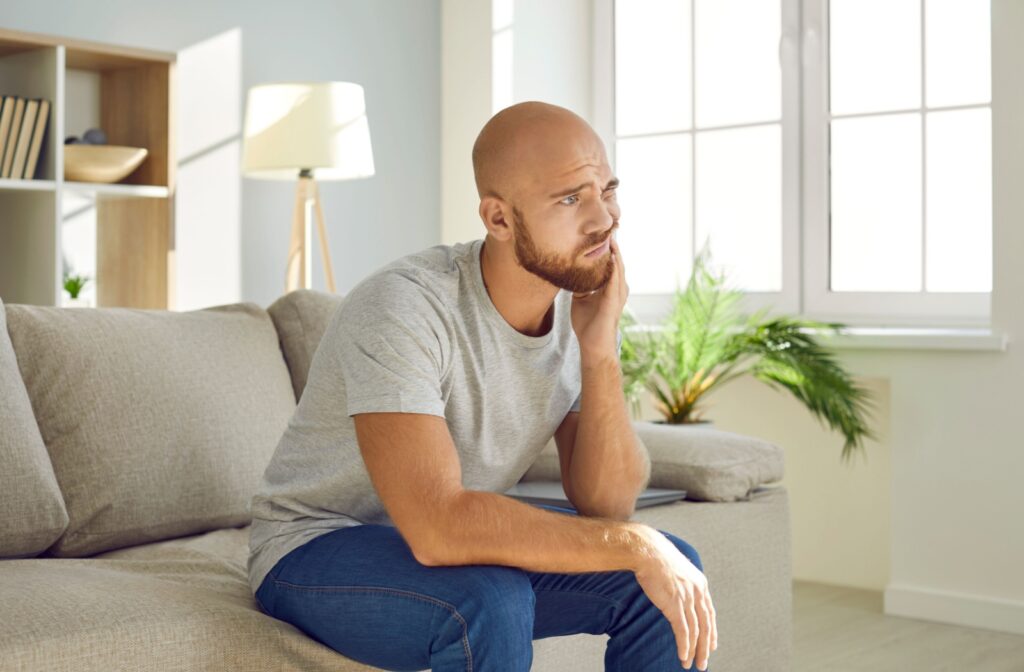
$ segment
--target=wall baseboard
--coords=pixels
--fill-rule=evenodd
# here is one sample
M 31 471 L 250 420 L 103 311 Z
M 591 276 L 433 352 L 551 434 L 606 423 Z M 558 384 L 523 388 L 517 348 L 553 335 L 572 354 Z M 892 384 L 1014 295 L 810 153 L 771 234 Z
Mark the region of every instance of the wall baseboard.
M 890 584 L 885 588 L 883 610 L 885 614 L 1010 633 L 1024 635 L 1024 602 L 994 597 L 954 592 L 903 584 Z

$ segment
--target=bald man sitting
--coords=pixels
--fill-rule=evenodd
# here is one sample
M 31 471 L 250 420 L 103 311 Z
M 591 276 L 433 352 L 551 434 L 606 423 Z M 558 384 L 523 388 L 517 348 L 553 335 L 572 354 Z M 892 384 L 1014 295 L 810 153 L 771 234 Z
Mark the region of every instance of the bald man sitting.
M 312 361 L 302 398 L 253 498 L 249 567 L 251 588 L 263 611 L 292 625 L 347 657 L 386 670 L 522 672 L 531 669 L 533 639 L 584 633 L 609 635 L 604 669 L 652 672 L 707 668 L 708 655 L 717 647 L 715 612 L 698 552 L 678 537 L 629 520 L 650 473 L 649 458 L 633 432 L 621 386 L 618 323 L 628 294 L 622 257 L 614 237 L 620 214 L 613 177 L 602 141 L 584 120 L 565 108 L 531 101 L 503 109 L 483 127 L 472 151 L 485 239 L 432 247 L 387 264 L 353 288 L 333 316 Z M 528 505 L 501 494 L 517 483 L 553 436 L 558 447 L 563 488 L 576 510 Z

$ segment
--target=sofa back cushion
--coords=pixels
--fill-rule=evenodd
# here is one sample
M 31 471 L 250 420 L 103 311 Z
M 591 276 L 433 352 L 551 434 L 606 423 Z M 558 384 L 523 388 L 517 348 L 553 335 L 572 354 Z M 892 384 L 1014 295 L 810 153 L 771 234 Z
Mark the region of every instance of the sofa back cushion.
M 22 376 L 70 518 L 69 526 L 47 555 L 73 557 L 251 522 L 249 502 L 295 407 L 288 371 L 279 348 L 277 334 L 266 311 L 251 302 L 184 312 L 120 308 L 87 309 L 8 305 L 8 327 Z
M 267 308 L 278 332 L 282 349 L 289 368 L 296 401 L 300 399 L 307 380 L 311 361 L 331 317 L 343 300 L 343 296 L 309 289 L 299 289 L 288 293 L 279 298 Z
M 57 540 L 67 527 L 68 515 L 51 463 L 34 417 L 30 400 L 20 376 L 15 353 L 8 335 L 4 304 L 0 299 L 0 558 L 23 558 L 38 555 Z

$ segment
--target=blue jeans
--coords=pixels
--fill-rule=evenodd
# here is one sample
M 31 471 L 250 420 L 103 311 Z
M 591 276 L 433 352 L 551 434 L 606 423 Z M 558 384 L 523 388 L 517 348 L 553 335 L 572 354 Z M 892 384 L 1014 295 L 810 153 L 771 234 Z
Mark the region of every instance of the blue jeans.
M 532 640 L 581 633 L 610 635 L 604 657 L 605 671 L 681 671 L 674 634 L 668 621 L 646 596 L 630 570 L 570 574 L 534 572 L 502 565 L 425 566 L 417 561 L 395 527 L 367 524 L 328 532 L 287 553 L 268 574 L 254 596 L 265 613 L 294 625 L 312 638 L 351 659 L 386 670 L 433 670 L 437 672 L 525 672 L 532 666 Z M 698 569 L 704 570 L 696 550 L 682 539 L 662 532 Z M 575 510 L 546 506 L 551 511 L 575 515 Z

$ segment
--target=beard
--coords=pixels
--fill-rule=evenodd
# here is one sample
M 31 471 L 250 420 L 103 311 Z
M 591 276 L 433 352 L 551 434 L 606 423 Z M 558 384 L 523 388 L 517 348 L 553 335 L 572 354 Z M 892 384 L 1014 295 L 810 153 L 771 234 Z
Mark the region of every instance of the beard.
M 546 253 L 539 250 L 532 238 L 518 209 L 513 206 L 513 224 L 516 234 L 514 247 L 516 260 L 521 267 L 557 287 L 576 293 L 589 293 L 602 288 L 608 283 L 614 270 L 614 262 L 609 251 L 594 261 L 577 261 L 577 253 L 567 260 L 556 253 Z M 603 238 L 589 242 L 580 253 L 588 250 L 603 242 Z M 617 221 L 613 225 L 613 230 L 618 226 Z

